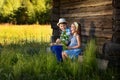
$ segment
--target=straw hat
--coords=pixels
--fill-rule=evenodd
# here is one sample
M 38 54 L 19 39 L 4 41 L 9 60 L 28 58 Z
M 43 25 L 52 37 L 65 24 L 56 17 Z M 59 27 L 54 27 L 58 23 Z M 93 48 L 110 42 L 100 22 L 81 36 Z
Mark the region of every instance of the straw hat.
M 57 24 L 58 27 L 60 25 L 58 24 L 65 23 L 67 24 L 67 22 L 65 18 L 60 18 L 58 23 Z

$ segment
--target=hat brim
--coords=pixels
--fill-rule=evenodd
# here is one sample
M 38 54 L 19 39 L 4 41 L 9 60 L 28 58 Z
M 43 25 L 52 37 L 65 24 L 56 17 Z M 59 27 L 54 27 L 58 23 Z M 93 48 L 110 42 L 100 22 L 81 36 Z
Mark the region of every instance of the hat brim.
M 67 22 L 61 22 L 56 24 L 58 25 L 56 26 L 59 26 L 61 24 L 67 24 Z

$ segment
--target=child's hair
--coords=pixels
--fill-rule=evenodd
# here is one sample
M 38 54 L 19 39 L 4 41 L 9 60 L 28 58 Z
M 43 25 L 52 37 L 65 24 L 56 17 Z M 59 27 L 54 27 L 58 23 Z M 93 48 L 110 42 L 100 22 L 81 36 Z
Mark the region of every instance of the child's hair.
M 76 27 L 77 32 L 80 37 L 81 37 L 81 27 L 80 23 L 76 22 L 73 22 L 73 23 Z
M 82 42 L 82 38 L 81 31 L 81 24 L 77 22 L 73 22 L 73 23 L 76 27 L 77 31 L 77 33 L 80 37 L 80 42 Z

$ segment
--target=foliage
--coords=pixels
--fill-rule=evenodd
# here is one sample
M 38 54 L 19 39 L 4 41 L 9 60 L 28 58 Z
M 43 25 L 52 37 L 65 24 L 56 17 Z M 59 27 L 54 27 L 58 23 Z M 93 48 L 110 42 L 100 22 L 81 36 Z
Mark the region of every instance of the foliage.
M 15 23 L 22 24 L 32 24 L 38 22 L 41 24 L 49 23 L 50 19 L 50 15 L 51 3 L 52 0 L 16 0 L 18 1 L 14 0 L 0 0 L 0 12 L 1 10 L 0 15 L 1 19 L 0 20 L 1 23 L 10 23 L 17 24 Z
M 13 19 L 16 19 L 14 20 L 18 22 L 15 23 L 19 24 L 23 23 L 21 24 L 27 24 L 28 22 L 29 17 L 28 19 L 27 8 L 25 7 L 19 7 L 18 10 L 17 10 L 13 13 L 16 15 L 13 15 Z

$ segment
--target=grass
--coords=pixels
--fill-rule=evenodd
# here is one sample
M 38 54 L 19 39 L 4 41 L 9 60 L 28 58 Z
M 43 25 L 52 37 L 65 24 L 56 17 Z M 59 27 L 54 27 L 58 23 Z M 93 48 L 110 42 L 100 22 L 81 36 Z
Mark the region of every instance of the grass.
M 25 41 L 29 42 L 27 41 L 31 41 L 44 42 L 42 41 L 46 42 L 50 42 L 50 37 L 52 33 L 52 28 L 51 30 L 50 25 L 11 25 L 7 24 L 9 25 L 0 25 L 0 34 L 1 32 L 0 37 L 0 43 L 3 44 L 17 43 L 21 43 Z
M 13 25 L 9 27 L 8 26 L 0 27 L 0 31 L 2 31 L 2 38 L 0 35 L 1 40 L 0 53 L 0 80 L 113 80 L 112 78 L 112 74 L 111 70 L 99 71 L 98 67 L 97 69 L 95 54 L 96 54 L 96 46 L 94 40 L 90 40 L 92 41 L 88 42 L 88 46 L 87 46 L 83 56 L 83 62 L 81 63 L 77 61 L 74 61 L 68 60 L 65 62 L 57 62 L 55 55 L 50 52 L 46 52 L 46 47 L 48 47 L 49 41 L 50 40 L 49 37 L 44 37 L 44 36 L 48 36 L 48 34 L 51 34 L 51 30 L 49 26 L 43 26 L 43 27 L 36 25 L 28 26 L 19 26 L 15 25 L 14 27 Z M 23 32 L 25 36 L 20 36 L 19 31 L 22 35 Z M 12 37 L 14 37 L 17 39 L 12 39 Z M 41 32 L 43 36 L 44 34 L 43 38 L 41 35 Z M 11 35 L 11 36 L 8 34 L 9 32 Z M 7 40 L 8 36 L 10 36 L 9 39 L 8 38 Z M 31 38 L 28 37 L 32 36 L 31 37 Z M 25 42 L 20 42 L 23 41 Z M 19 37 L 18 35 L 19 33 Z

